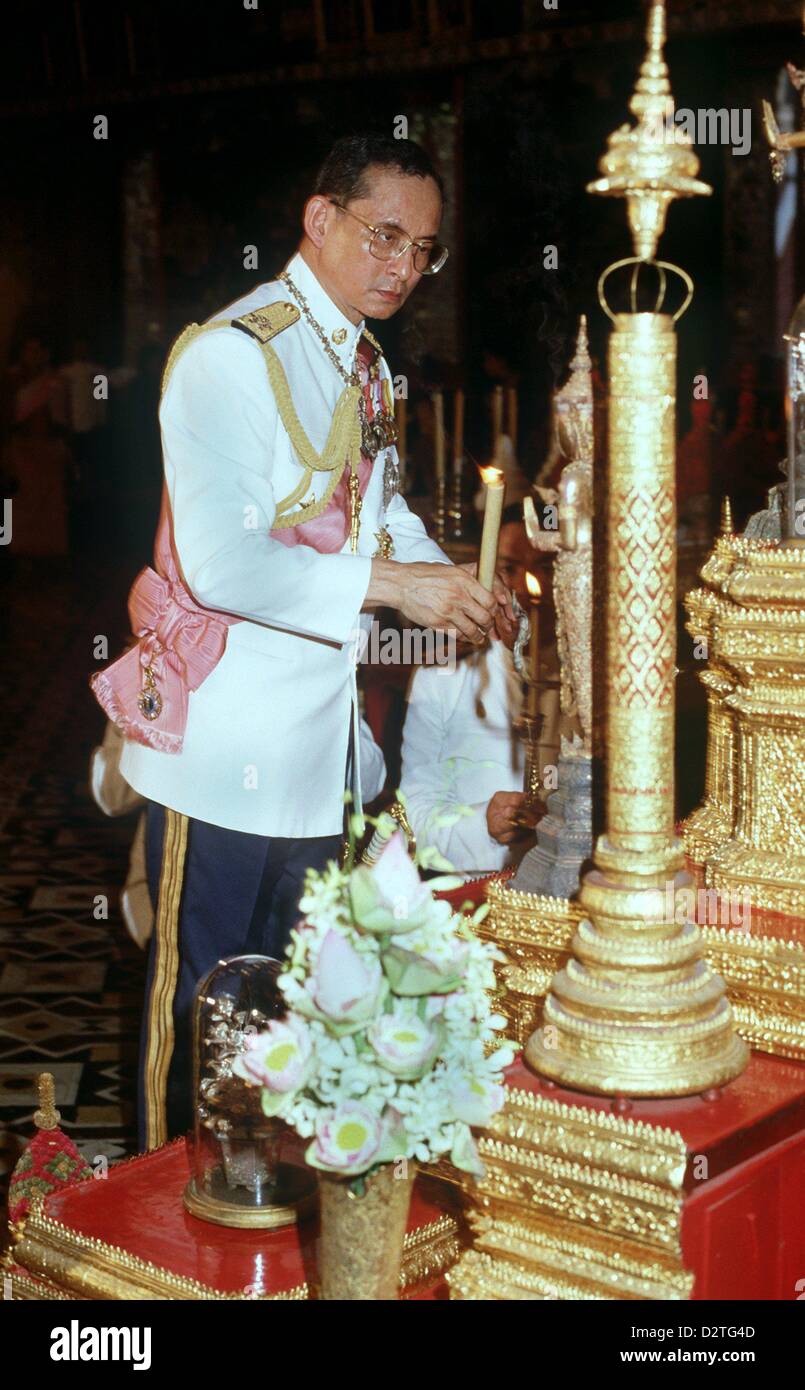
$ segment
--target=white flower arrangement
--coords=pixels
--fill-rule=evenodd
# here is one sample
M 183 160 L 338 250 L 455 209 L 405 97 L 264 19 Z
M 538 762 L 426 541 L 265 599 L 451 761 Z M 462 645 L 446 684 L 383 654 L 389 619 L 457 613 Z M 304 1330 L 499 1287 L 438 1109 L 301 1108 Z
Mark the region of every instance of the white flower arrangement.
M 341 868 L 331 862 L 323 872 L 309 871 L 300 905 L 302 920 L 295 930 L 278 982 L 289 1006 L 286 1019 L 251 1037 L 233 1069 L 245 1080 L 261 1086 L 263 1112 L 281 1117 L 310 1142 L 305 1155 L 310 1166 L 349 1178 L 357 1186 L 377 1165 L 405 1158 L 429 1164 L 447 1153 L 456 1167 L 475 1174 L 484 1173 L 471 1129 L 486 1126 L 504 1103 L 503 1069 L 514 1060 L 514 1047 L 498 1037 L 506 1021 L 491 1008 L 496 948 L 480 940 L 472 929 L 487 913 L 484 905 L 470 917 L 433 896 L 434 887 L 449 887 L 461 880 L 422 882 L 399 831 L 395 832 L 372 867 Z

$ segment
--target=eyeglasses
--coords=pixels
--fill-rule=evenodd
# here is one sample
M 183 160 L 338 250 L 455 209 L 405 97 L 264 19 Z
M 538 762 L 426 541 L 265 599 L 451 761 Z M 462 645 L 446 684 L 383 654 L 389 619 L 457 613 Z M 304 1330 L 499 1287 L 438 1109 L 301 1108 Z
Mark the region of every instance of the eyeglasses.
M 372 233 L 368 248 L 371 254 L 380 261 L 398 260 L 409 248 L 414 247 L 413 264 L 417 272 L 423 275 L 434 275 L 444 266 L 449 254 L 448 248 L 437 241 L 417 241 L 412 239 L 401 229 L 391 224 L 382 223 L 378 226 L 373 226 L 346 207 L 334 200 L 330 200 L 335 207 L 352 217 Z

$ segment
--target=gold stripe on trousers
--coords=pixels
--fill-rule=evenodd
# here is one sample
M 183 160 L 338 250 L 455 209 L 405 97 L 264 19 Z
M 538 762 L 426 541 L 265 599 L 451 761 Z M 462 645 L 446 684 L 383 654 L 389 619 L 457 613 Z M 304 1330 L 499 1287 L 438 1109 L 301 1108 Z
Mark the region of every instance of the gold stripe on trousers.
M 150 1150 L 167 1142 L 167 1080 L 175 1039 L 173 1010 L 179 967 L 179 918 L 189 826 L 188 817 L 166 807 L 162 860 L 155 928 L 155 952 L 154 969 L 148 1006 L 148 1032 L 145 1062 L 144 1088 L 146 1117 L 146 1147 Z

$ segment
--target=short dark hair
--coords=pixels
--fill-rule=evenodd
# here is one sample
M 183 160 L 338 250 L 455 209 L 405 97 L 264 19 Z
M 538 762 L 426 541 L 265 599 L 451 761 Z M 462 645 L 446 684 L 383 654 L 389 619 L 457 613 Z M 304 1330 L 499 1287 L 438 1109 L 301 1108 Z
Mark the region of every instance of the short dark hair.
M 366 176 L 369 168 L 373 166 L 398 170 L 403 176 L 434 179 L 444 202 L 444 187 L 442 179 L 425 150 L 415 142 L 407 139 L 397 139 L 377 133 L 365 133 L 341 137 L 333 146 L 318 171 L 313 190 L 314 194 L 331 197 L 343 204 L 369 196 L 369 182 Z
M 507 504 L 504 508 L 501 517 L 501 526 L 513 524 L 519 524 L 524 525 L 523 506 L 522 502 Z

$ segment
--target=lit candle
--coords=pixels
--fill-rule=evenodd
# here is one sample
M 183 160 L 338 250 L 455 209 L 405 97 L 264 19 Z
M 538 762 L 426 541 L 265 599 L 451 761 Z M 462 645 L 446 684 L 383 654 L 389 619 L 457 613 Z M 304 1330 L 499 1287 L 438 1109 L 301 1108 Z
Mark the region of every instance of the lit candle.
M 526 572 L 526 585 L 531 601 L 530 637 L 529 650 L 529 679 L 527 689 L 527 717 L 536 720 L 539 711 L 538 706 L 539 640 L 539 606 L 541 595 L 541 588 L 538 578 L 530 572 Z
M 465 398 L 463 389 L 459 388 L 455 391 L 454 402 L 453 449 L 454 471 L 460 473 L 464 449 L 464 420 Z
M 505 495 L 505 478 L 502 470 L 489 466 L 480 470 L 486 491 L 484 516 L 478 572 L 478 582 L 491 593 L 495 575 L 500 527 Z
M 517 443 L 518 419 L 518 404 L 517 391 L 516 387 L 509 387 L 507 394 L 507 432 L 512 442 L 513 447 L 516 453 Z
M 502 386 L 496 386 L 493 391 L 492 406 L 492 430 L 493 456 L 496 455 L 498 442 L 502 429 L 503 401 L 503 390 Z
M 434 414 L 435 448 L 435 466 L 437 483 L 445 480 L 445 446 L 443 400 L 442 390 L 438 390 L 432 393 L 432 402 Z

